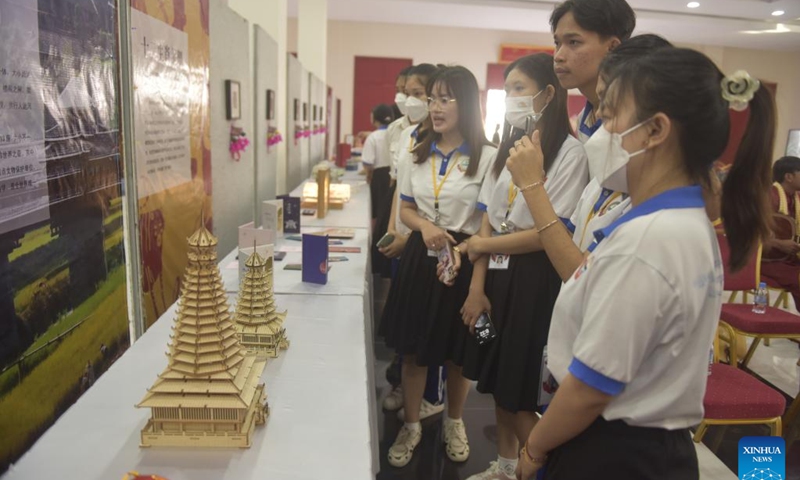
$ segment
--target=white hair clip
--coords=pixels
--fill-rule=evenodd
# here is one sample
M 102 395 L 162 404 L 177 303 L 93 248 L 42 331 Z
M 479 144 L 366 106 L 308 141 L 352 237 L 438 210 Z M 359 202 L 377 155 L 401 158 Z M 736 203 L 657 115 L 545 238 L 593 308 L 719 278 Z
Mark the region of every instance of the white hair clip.
M 761 85 L 760 81 L 750 75 L 747 71 L 739 70 L 733 74 L 725 77 L 721 80 L 722 98 L 730 103 L 730 108 L 736 111 L 741 112 L 747 109 L 748 105 Z

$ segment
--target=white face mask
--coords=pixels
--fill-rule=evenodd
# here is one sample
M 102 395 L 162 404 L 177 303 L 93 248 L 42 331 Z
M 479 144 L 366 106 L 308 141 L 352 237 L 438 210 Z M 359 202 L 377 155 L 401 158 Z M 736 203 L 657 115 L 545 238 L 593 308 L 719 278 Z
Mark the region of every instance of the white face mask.
M 428 107 L 426 103 L 419 99 L 415 97 L 408 97 L 405 103 L 406 113 L 412 123 L 418 123 L 424 119 L 428 114 Z
M 627 174 L 627 166 L 631 158 L 645 152 L 647 148 L 629 154 L 622 146 L 623 138 L 646 123 L 646 121 L 640 123 L 621 133 L 611 133 L 604 127 L 600 127 L 584 146 L 589 162 L 590 175 L 597 180 L 603 188 L 625 193 L 629 193 Z
M 402 114 L 405 115 L 407 114 L 406 103 L 407 99 L 407 95 L 401 92 L 397 92 L 395 98 L 395 103 Z
M 524 130 L 526 126 L 526 118 L 531 117 L 534 124 L 538 122 L 543 114 L 546 106 L 540 112 L 536 112 L 534 108 L 534 101 L 544 90 L 533 96 L 513 97 L 507 96 L 505 100 L 506 104 L 506 112 L 505 117 L 509 124 L 518 129 Z

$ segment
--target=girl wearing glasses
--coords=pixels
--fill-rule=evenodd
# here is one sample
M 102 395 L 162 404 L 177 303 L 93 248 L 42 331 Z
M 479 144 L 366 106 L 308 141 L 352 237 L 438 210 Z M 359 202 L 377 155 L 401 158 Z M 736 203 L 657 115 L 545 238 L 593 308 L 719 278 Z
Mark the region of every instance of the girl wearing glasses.
M 470 452 L 462 415 L 470 385 L 461 372 L 466 342 L 473 342 L 459 312 L 467 296 L 472 265 L 466 262 L 453 288 L 443 285 L 437 278 L 437 252 L 454 245 L 479 231 L 482 213 L 476 208 L 481 185 L 494 160 L 496 150 L 486 139 L 483 131 L 478 84 L 473 74 L 463 67 L 445 67 L 436 72 L 426 86 L 433 132 L 420 141 L 414 149 L 414 162 L 400 185 L 401 219 L 412 231 L 400 262 L 396 288 L 390 292 L 383 318 L 387 344 L 403 356 L 402 381 L 405 409 L 405 422 L 388 454 L 389 463 L 397 468 L 408 464 L 421 438 L 419 415 L 427 368 L 447 364 L 447 416 L 444 421 L 444 440 L 448 457 L 455 462 L 466 462 Z
M 543 167 L 547 174 L 544 188 L 559 218 L 569 219 L 589 179 L 587 156 L 581 143 L 573 135 L 567 109 L 567 91 L 560 86 L 555 73 L 552 56 L 543 53 L 524 57 L 511 64 L 505 71 L 506 109 L 506 127 L 493 169 L 487 176 L 481 192 L 478 208 L 484 211 L 480 233 L 458 246 L 463 258 L 467 257 L 475 264 L 469 295 L 462 309 L 463 322 L 473 330 L 480 315 L 489 312 L 498 337 L 483 345 L 468 343 L 463 375 L 478 382 L 478 391 L 492 394 L 495 400 L 498 431 L 498 462 L 492 462 L 488 470 L 470 480 L 509 479 L 514 477 L 518 447 L 536 423 L 536 413 L 541 380 L 542 363 L 553 307 L 561 286 L 561 279 L 538 241 L 538 233 L 552 227 L 554 223 L 540 224 L 534 221 L 505 164 L 510 150 L 526 133 L 526 123 L 533 122 L 541 135 L 545 161 Z
M 438 68 L 431 64 L 421 64 L 412 68 L 408 75 L 405 90 L 407 96 L 406 107 L 408 118 L 412 125 L 401 133 L 393 155 L 393 162 L 395 166 L 397 183 L 401 184 L 413 164 L 413 148 L 431 132 L 432 128 L 428 114 L 426 84 Z M 400 256 L 403 252 L 411 232 L 406 225 L 401 222 L 399 213 L 401 202 L 398 188 L 392 202 L 387 232 L 395 238 L 390 245 L 378 249 L 380 253 L 392 262 L 392 281 L 390 291 L 400 287 L 395 278 Z M 445 373 L 443 367 L 429 365 L 423 399 L 420 408 L 420 421 L 444 411 L 444 393 Z M 394 388 L 383 401 L 383 408 L 390 411 L 398 411 L 398 418 L 404 420 L 403 401 L 403 392 L 401 384 L 401 357 L 396 355 L 387 378 Z M 385 324 L 382 320 L 379 335 L 385 336 Z

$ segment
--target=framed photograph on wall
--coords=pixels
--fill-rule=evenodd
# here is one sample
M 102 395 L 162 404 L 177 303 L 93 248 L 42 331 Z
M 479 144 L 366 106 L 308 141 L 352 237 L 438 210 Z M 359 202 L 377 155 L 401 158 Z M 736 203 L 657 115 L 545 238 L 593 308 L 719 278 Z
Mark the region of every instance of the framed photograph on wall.
M 305 123 L 308 119 L 308 104 L 305 102 L 303 102 L 302 109 L 302 119 Z
M 318 110 L 316 105 L 314 105 L 313 108 L 313 121 L 316 122 L 317 120 L 317 114 Z
M 268 89 L 266 92 L 266 119 L 271 120 L 275 119 L 275 114 L 274 110 L 275 106 L 275 91 Z
M 293 104 L 293 117 L 294 121 L 299 121 L 299 113 L 300 109 L 299 104 L 299 99 L 294 99 Z
M 786 156 L 791 156 L 800 157 L 800 129 L 794 129 L 789 131 L 786 150 Z
M 230 80 L 225 80 L 226 104 L 226 119 L 231 120 L 236 120 L 241 118 L 241 97 L 240 84 L 238 81 Z

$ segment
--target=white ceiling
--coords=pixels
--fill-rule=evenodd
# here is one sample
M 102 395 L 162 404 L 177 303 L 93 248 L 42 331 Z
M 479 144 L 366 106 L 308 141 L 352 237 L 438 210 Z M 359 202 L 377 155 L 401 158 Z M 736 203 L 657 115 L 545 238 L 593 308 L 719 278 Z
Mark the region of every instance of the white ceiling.
M 800 0 L 698 0 L 702 5 L 693 10 L 685 7 L 689 0 L 628 0 L 637 13 L 637 33 L 655 33 L 665 36 L 673 42 L 760 49 L 800 51 Z M 550 32 L 549 16 L 557 0 L 328 0 L 329 19 L 336 20 L 461 27 L 534 32 Z M 297 17 L 297 0 L 289 0 L 289 16 Z M 784 33 L 765 33 L 754 35 L 741 32 L 784 29 Z M 784 9 L 785 13 L 782 17 L 772 17 L 771 12 Z

